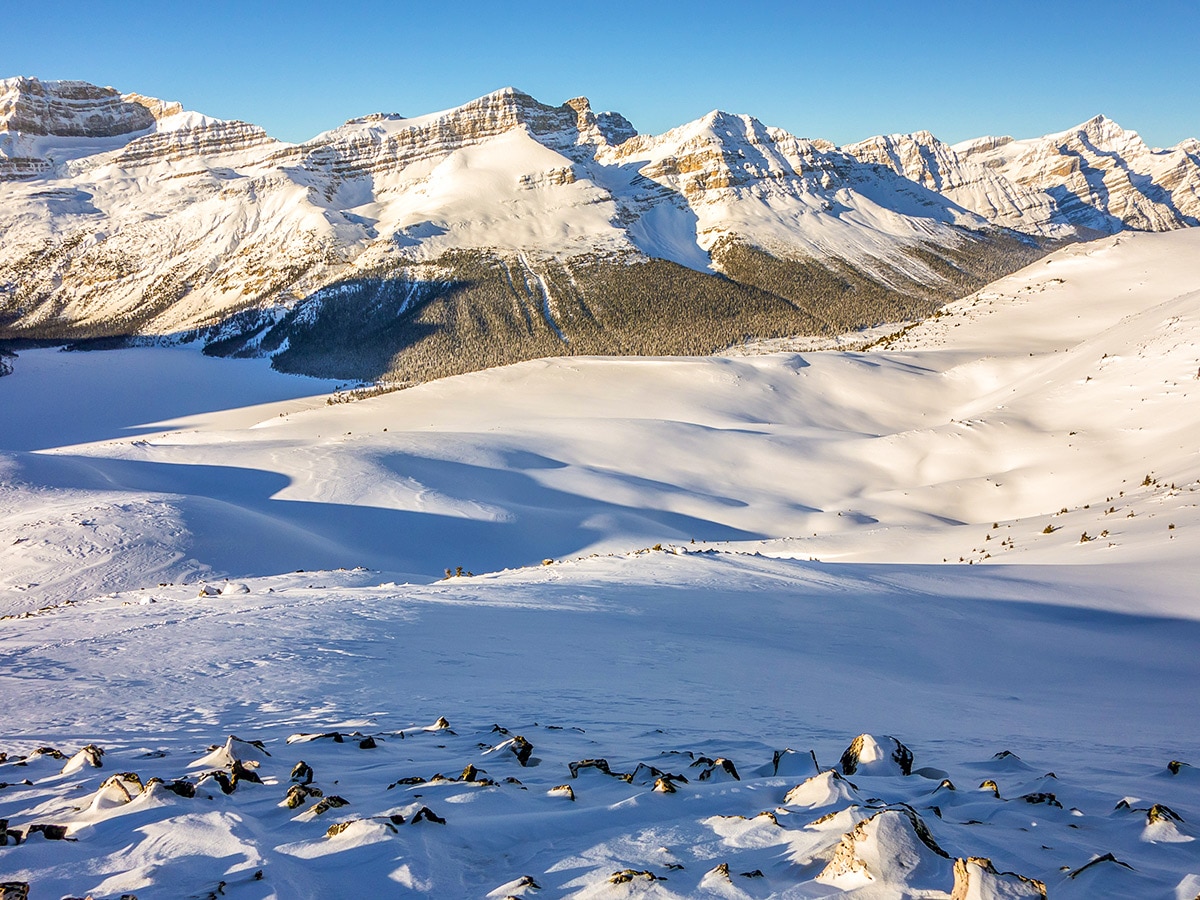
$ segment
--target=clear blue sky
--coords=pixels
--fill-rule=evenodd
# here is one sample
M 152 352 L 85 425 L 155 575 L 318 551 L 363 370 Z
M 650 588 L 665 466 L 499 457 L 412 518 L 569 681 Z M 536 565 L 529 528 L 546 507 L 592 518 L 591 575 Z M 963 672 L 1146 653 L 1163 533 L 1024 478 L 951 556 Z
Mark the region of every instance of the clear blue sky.
M 213 116 L 253 121 L 281 139 L 300 141 L 356 115 L 380 111 L 414 115 L 454 106 L 508 84 L 553 105 L 582 93 L 596 108 L 620 111 L 642 132 L 660 132 L 717 108 L 752 115 L 797 134 L 846 143 L 878 133 L 926 129 L 951 142 L 987 133 L 1028 137 L 1071 127 L 1101 111 L 1160 147 L 1200 133 L 1200 93 L 1196 65 L 1200 42 L 1200 0 L 1057 2 L 1050 0 L 883 2 L 647 1 L 573 4 L 535 0 L 447 2 L 298 0 L 288 3 L 216 0 L 184 4 L 61 0 L 51 4 L 26 3 L 9 11 L 0 74 L 81 79 L 171 100 Z

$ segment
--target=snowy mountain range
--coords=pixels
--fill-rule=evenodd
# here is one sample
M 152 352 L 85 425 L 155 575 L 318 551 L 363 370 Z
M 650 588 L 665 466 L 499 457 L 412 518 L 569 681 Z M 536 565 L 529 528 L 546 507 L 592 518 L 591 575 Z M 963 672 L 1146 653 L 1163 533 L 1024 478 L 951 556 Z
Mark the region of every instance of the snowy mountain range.
M 509 87 L 447 111 L 411 118 L 381 114 L 359 118 L 298 145 L 275 140 L 259 127 L 185 111 L 180 105 L 79 82 L 12 78 L 0 82 L 0 340 L 105 338 L 198 339 L 217 355 L 272 355 L 277 368 L 331 377 L 412 381 L 529 358 L 555 355 L 708 353 L 751 338 L 839 332 L 918 317 L 1038 257 L 1056 242 L 1131 229 L 1164 230 L 1200 224 L 1200 141 L 1157 151 L 1101 116 L 1067 132 L 1030 141 L 986 137 L 951 147 L 924 132 L 875 138 L 839 149 L 827 141 L 802 139 L 746 116 L 716 112 L 658 136 L 641 135 L 618 113 L 595 113 L 582 97 L 553 108 Z

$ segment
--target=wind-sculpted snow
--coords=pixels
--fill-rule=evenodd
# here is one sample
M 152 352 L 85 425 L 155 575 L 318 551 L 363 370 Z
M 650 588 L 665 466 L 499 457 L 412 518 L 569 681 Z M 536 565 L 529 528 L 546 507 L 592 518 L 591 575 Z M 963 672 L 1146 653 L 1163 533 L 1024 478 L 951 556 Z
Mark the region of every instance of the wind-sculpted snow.
M 0 697 L 0 876 L 10 896 L 301 898 L 335 896 L 816 897 L 1077 898 L 1194 896 L 1200 885 L 1196 856 L 1200 724 L 1188 706 L 1200 690 L 1200 613 L 1195 598 L 1200 492 L 1194 395 L 1200 370 L 1200 286 L 1193 263 L 1200 229 L 1074 244 L 856 352 L 790 352 L 702 358 L 557 358 L 475 373 L 355 401 L 329 383 L 290 379 L 257 360 L 214 360 L 185 347 L 82 353 L 22 349 L 0 387 Z M 563 318 L 566 306 L 549 282 L 535 314 Z
M 235 582 L 161 586 L 80 603 L 6 623 L 0 665 L 8 705 L 0 738 L 0 811 L 5 879 L 30 884 L 31 896 L 370 896 L 397 889 L 428 896 L 626 896 L 630 884 L 649 897 L 823 897 L 832 887 L 862 897 L 998 898 L 1167 896 L 1193 882 L 1200 781 L 1186 755 L 1198 739 L 1195 722 L 1171 715 L 1200 682 L 1195 654 L 1197 620 L 1071 610 L 1054 605 L 1071 576 L 1026 570 L 1005 585 L 976 568 L 952 575 L 926 568 L 917 591 L 894 582 L 900 566 L 881 571 L 724 554 L 651 552 L 422 585 L 375 584 L 367 572 L 312 572 Z M 861 767 L 844 777 L 830 766 L 865 747 L 904 747 L 912 770 Z M 903 741 L 876 733 L 850 737 L 865 723 L 901 733 Z

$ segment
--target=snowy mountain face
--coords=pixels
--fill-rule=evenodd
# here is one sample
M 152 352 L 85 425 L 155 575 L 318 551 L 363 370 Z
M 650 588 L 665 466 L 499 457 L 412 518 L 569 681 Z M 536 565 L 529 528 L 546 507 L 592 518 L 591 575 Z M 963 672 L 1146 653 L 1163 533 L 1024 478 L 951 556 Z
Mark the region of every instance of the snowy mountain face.
M 212 354 L 273 356 L 278 368 L 331 377 L 415 381 L 550 354 L 709 353 L 746 339 L 843 332 L 884 322 L 916 318 L 1045 252 L 1039 241 L 1118 227 L 1167 228 L 1192 221 L 1163 211 L 1198 206 L 1195 152 L 1146 153 L 1163 185 L 1147 200 L 1146 178 L 1127 176 L 1132 194 L 1102 211 L 1066 195 L 1094 177 L 1091 162 L 1048 193 L 1028 153 L 997 164 L 1005 145 L 968 155 L 926 138 L 932 154 L 883 138 L 871 152 L 800 139 L 747 117 L 717 112 L 659 136 L 643 136 L 617 113 L 595 113 L 582 97 L 552 108 L 510 87 L 446 112 L 412 118 L 380 114 L 356 119 L 299 145 L 284 144 L 252 124 L 217 120 L 157 100 L 80 83 L 14 78 L 0 85 L 0 339 L 138 338 L 204 341 Z
M 1168 150 L 1151 150 L 1136 132 L 1127 131 L 1101 115 L 1071 130 L 1031 140 L 1017 141 L 1009 137 L 983 137 L 950 147 L 927 132 L 876 137 L 843 148 L 857 159 L 882 165 L 935 191 L 992 222 L 1026 232 L 1054 237 L 1088 236 L 1092 233 L 1110 234 L 1126 229 L 1161 231 L 1200 224 L 1200 158 L 1194 138 Z

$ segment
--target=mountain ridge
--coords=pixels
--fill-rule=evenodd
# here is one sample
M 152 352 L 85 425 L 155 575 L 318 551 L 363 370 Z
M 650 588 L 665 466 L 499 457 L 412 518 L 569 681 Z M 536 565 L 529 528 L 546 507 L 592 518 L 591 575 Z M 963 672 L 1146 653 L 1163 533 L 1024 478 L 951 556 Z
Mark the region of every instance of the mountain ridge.
M 1122 141 L 1138 165 L 1154 167 L 1162 185 L 1107 157 L 1085 160 L 1069 172 L 1035 164 L 1028 142 L 1004 141 L 955 150 L 927 133 L 883 137 L 842 148 L 718 110 L 660 135 L 642 135 L 619 113 L 593 111 L 583 96 L 552 107 L 513 87 L 503 88 L 452 109 L 409 118 L 387 113 L 359 116 L 298 145 L 276 140 L 256 125 L 184 111 L 181 105 L 77 82 L 0 80 L 0 340 L 201 340 L 213 352 L 273 356 L 284 369 L 363 379 L 424 380 L 487 360 L 492 364 L 554 353 L 705 353 L 751 338 L 840 331 L 926 315 L 940 304 L 1024 264 L 1060 241 L 1090 237 L 1120 227 L 1173 228 L 1195 224 L 1200 208 L 1200 159 L 1180 148 L 1161 158 L 1119 129 L 1087 136 L 1087 142 Z M 1092 151 L 1077 140 L 1058 157 Z

